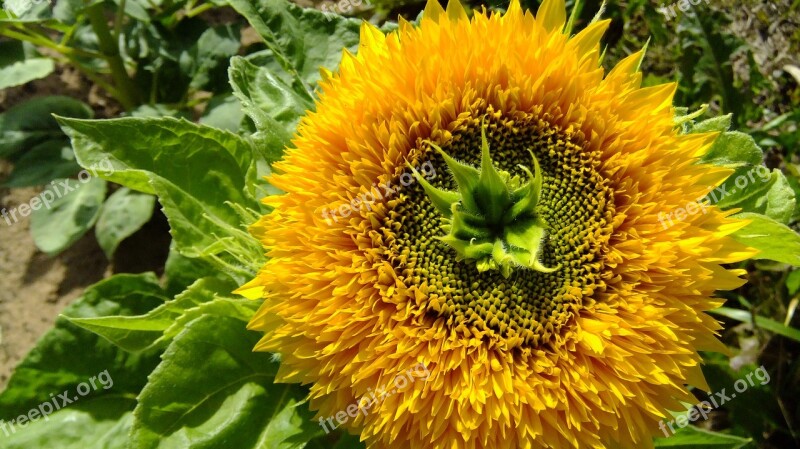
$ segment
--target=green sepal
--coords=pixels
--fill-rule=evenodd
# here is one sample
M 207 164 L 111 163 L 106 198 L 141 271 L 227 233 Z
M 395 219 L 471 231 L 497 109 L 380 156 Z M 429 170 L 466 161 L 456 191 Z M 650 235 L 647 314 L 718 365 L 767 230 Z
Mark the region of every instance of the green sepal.
M 486 221 L 490 223 L 495 223 L 502 222 L 504 216 L 511 203 L 511 193 L 506 181 L 508 177 L 507 173 L 504 180 L 504 178 L 494 165 L 490 156 L 488 143 L 486 137 L 485 129 L 482 129 L 481 136 L 481 168 L 478 182 L 473 193 L 475 202 L 483 206 L 481 211 L 485 216 Z
M 524 213 L 534 214 L 535 210 L 540 198 L 542 186 L 542 180 L 541 169 L 537 160 L 533 153 L 529 149 L 534 165 L 534 171 L 533 175 L 527 167 L 520 165 L 529 177 L 529 181 L 511 195 L 516 198 L 519 191 L 519 199 L 515 201 L 507 217 L 506 223 L 510 223 L 517 219 Z
M 473 212 L 477 212 L 480 210 L 473 196 L 473 192 L 477 186 L 480 178 L 480 173 L 476 168 L 460 162 L 451 157 L 438 146 L 431 144 L 432 147 L 437 150 L 444 160 L 454 177 L 458 186 L 458 190 L 461 196 L 460 201 L 466 209 Z
M 450 218 L 452 214 L 451 210 L 453 205 L 459 202 L 461 197 L 458 192 L 452 192 L 437 188 L 433 186 L 412 166 L 408 163 L 405 164 L 412 170 L 413 177 L 419 182 L 437 210 L 440 213 L 446 218 Z

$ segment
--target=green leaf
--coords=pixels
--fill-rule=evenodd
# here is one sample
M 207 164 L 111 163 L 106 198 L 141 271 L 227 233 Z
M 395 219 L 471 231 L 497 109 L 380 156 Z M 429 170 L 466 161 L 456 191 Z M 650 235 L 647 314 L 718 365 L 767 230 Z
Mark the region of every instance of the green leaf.
M 795 212 L 792 218 L 793 222 L 794 221 L 800 220 L 800 180 L 798 180 L 796 173 L 791 173 L 791 176 L 787 178 L 787 181 L 794 193 L 795 199 L 795 204 L 794 208 Z
M 293 133 L 301 117 L 309 110 L 313 110 L 314 106 L 313 101 L 303 92 L 299 92 L 274 75 L 268 68 L 258 66 L 241 57 L 236 57 L 231 60 L 229 75 L 236 96 L 242 101 L 245 111 L 253 121 L 259 131 L 276 133 L 280 138 L 282 142 L 288 143 L 290 137 Z
M 94 224 L 98 217 L 106 192 L 106 183 L 102 179 L 90 177 L 84 182 L 70 179 L 56 180 L 38 196 L 31 200 L 30 206 L 33 210 L 31 217 L 31 233 L 37 248 L 50 255 L 55 255 L 67 248 L 83 236 Z M 23 206 L 28 207 L 26 203 L 16 209 L 22 214 Z
M 157 346 L 162 343 L 167 343 L 182 330 L 183 325 L 196 318 L 206 314 L 232 317 L 247 322 L 254 312 L 253 302 L 239 298 L 222 297 L 218 295 L 228 295 L 237 285 L 214 278 L 204 278 L 197 281 L 180 294 L 144 315 L 134 316 L 108 316 L 93 318 L 78 318 L 70 320 L 75 324 L 101 336 L 125 350 L 133 352 L 143 351 Z M 188 315 L 190 319 L 182 318 Z
M 68 97 L 58 96 L 49 96 L 36 98 L 15 106 L 0 115 L 0 157 L 9 157 L 22 150 L 28 149 L 47 140 L 63 140 L 64 136 L 57 123 L 51 114 L 56 114 L 68 117 L 85 118 L 91 118 L 93 113 L 90 107 L 79 101 Z
M 53 62 L 50 58 L 33 57 L 25 52 L 22 42 L 16 41 L 9 42 L 0 42 L 0 89 L 4 89 L 25 84 L 33 80 L 40 79 L 45 77 L 52 73 L 55 67 Z
M 10 176 L 2 185 L 13 188 L 44 185 L 55 179 L 70 177 L 78 173 L 81 168 L 77 163 L 68 141 L 65 136 L 63 138 L 48 140 L 35 146 L 23 154 L 14 163 L 14 168 Z
M 148 4 L 145 0 L 127 0 L 124 4 L 124 11 L 126 15 L 140 22 L 146 23 L 150 23 L 150 16 L 147 10 Z M 121 7 L 122 0 L 113 0 L 117 8 Z
M 758 315 L 754 315 L 745 310 L 722 307 L 712 310 L 711 312 L 740 322 L 749 323 L 755 323 L 755 326 L 794 340 L 800 342 L 800 330 L 783 324 L 774 320 Z
M 230 4 L 247 19 L 264 40 L 272 55 L 288 75 L 286 82 L 298 91 L 305 91 L 308 99 L 313 98 L 314 87 L 320 78 L 319 69 L 323 67 L 333 70 L 338 66 L 344 47 L 355 53 L 359 40 L 360 20 L 348 19 L 337 16 L 328 16 L 317 10 L 305 9 L 283 0 L 230 0 Z
M 170 297 L 182 292 L 197 280 L 203 277 L 214 276 L 216 273 L 213 267 L 200 259 L 187 257 L 182 255 L 178 252 L 174 240 L 170 245 L 170 249 L 165 266 L 166 290 Z
M 86 449 L 87 447 L 109 449 L 125 449 L 127 445 L 127 436 L 133 423 L 132 412 L 136 403 L 135 397 L 122 395 L 107 395 L 97 398 L 83 398 L 78 402 L 51 415 L 45 420 L 37 417 L 36 421 L 27 423 L 25 427 L 7 436 L 3 434 L 3 449 L 51 448 L 68 449 Z
M 287 449 L 302 448 L 306 442 L 319 435 L 322 431 L 302 402 L 306 390 L 296 385 L 282 385 L 273 383 L 278 365 L 271 355 L 251 351 L 260 336 L 245 330 L 243 322 L 231 318 L 206 316 L 189 323 L 175 339 L 164 354 L 162 362 L 150 377 L 150 382 L 139 397 L 130 444 L 137 449 L 218 447 Z
M 789 294 L 793 295 L 799 291 L 800 291 L 800 270 L 793 270 L 787 277 L 785 283 Z
M 127 116 L 139 118 L 154 118 L 169 117 L 191 119 L 190 115 L 184 111 L 175 110 L 171 105 L 161 104 L 145 104 L 139 106 L 125 114 Z
M 249 167 L 251 149 L 249 144 L 236 135 L 208 127 L 199 126 L 185 120 L 170 118 L 124 118 L 108 120 L 78 120 L 59 117 L 59 122 L 71 140 L 78 161 L 83 167 L 96 165 L 109 160 L 110 168 L 103 178 L 145 193 L 156 193 L 150 184 L 151 174 L 163 178 L 181 188 L 197 198 L 204 198 L 212 208 L 228 210 L 223 201 L 240 199 L 246 204 L 243 190 L 247 189 L 245 175 Z M 213 158 L 215 162 L 209 170 L 208 160 Z
M 700 162 L 715 165 L 734 168 L 760 165 L 763 157 L 763 153 L 751 136 L 742 132 L 732 131 L 719 135 L 707 153 L 701 158 Z M 710 124 L 705 127 L 712 127 Z M 707 122 L 701 122 L 701 125 Z
M 726 180 L 723 186 L 716 188 L 715 195 L 721 196 L 716 204 L 723 209 L 739 208 L 744 212 L 759 213 L 787 225 L 794 214 L 795 206 L 795 194 L 782 172 L 777 169 L 771 172 L 764 166 L 758 165 L 753 168 L 741 167 Z
M 238 257 L 240 262 L 255 268 L 262 262 L 263 257 L 256 241 L 242 228 L 242 218 L 233 212 L 221 211 L 216 214 L 209 210 L 206 200 L 210 196 L 190 196 L 173 184 L 158 177 L 154 177 L 151 181 L 170 224 L 172 235 L 179 251 L 185 256 L 205 258 L 211 261 L 218 261 L 215 256 L 226 252 Z M 230 204 L 241 204 L 231 200 Z M 236 279 L 242 283 L 245 279 Z M 227 201 L 224 197 L 221 201 Z
M 739 208 L 743 212 L 760 213 L 785 224 L 794 216 L 796 204 L 794 191 L 785 176 L 778 170 L 771 171 L 762 165 L 763 152 L 750 135 L 736 131 L 725 131 L 731 126 L 731 114 L 714 118 L 695 124 L 687 124 L 688 131 L 693 133 L 702 132 L 722 132 L 705 155 L 701 158 L 700 162 L 737 169 L 721 186 L 715 189 L 707 198 L 712 204 L 716 204 L 723 209 Z
M 722 132 L 728 131 L 732 122 L 732 114 L 727 114 L 701 121 L 692 126 L 691 131 L 693 133 Z
M 136 190 L 157 195 L 170 224 L 172 235 L 181 254 L 190 257 L 210 257 L 228 250 L 236 250 L 238 256 L 257 264 L 263 257 L 258 246 L 244 229 L 242 211 L 249 210 L 248 221 L 260 214 L 261 206 L 256 200 L 259 184 L 252 144 L 247 140 L 229 132 L 170 118 L 122 118 L 113 120 L 95 121 L 60 119 L 66 133 L 70 136 L 77 159 L 84 167 L 105 159 L 111 168 L 102 177 Z M 230 246 L 220 246 L 220 240 L 232 237 Z
M 735 214 L 735 218 L 746 219 L 752 222 L 745 227 L 731 235 L 734 239 L 760 251 L 753 259 L 765 259 L 790 264 L 794 266 L 800 266 L 800 235 L 785 225 L 763 215 L 752 213 Z
M 146 377 L 158 364 L 158 354 L 154 352 L 142 353 L 137 355 L 125 353 L 100 337 L 75 326 L 62 316 L 58 318 L 54 327 L 44 335 L 23 361 L 18 365 L 5 390 L 0 395 L 0 418 L 8 421 L 51 399 L 50 394 L 58 394 L 66 390 L 75 391 L 77 385 L 106 370 L 113 381 L 113 387 L 107 390 L 100 388 L 81 400 L 78 405 L 92 398 L 97 398 L 107 395 L 114 397 L 125 395 L 133 398 L 146 383 Z M 88 288 L 83 295 L 66 308 L 63 313 L 74 318 L 85 318 L 112 315 L 143 315 L 166 299 L 155 275 L 148 273 L 138 275 L 120 274 L 99 282 Z M 90 433 L 85 436 L 87 442 L 99 435 Z M 53 447 L 48 445 L 32 445 L 26 447 Z
M 752 441 L 751 439 L 710 431 L 696 427 L 690 425 L 679 429 L 672 435 L 667 438 L 658 438 L 654 440 L 654 445 L 659 448 L 712 449 L 740 449 L 747 445 Z M 673 427 L 678 428 L 674 423 Z
M 240 46 L 240 34 L 238 26 L 224 25 L 205 30 L 193 46 L 181 55 L 179 60 L 183 71 L 191 76 L 190 88 L 213 90 L 213 86 L 221 86 L 225 84 L 226 78 L 226 68 L 231 57 L 236 55 Z
M 217 96 L 210 99 L 203 115 L 199 120 L 200 124 L 237 133 L 242 127 L 243 121 L 245 117 L 240 101 L 233 95 L 229 94 Z
M 95 230 L 97 241 L 110 260 L 118 246 L 125 238 L 133 234 L 149 221 L 152 216 L 156 198 L 152 195 L 136 192 L 124 187 L 110 195 L 103 207 L 97 222 Z

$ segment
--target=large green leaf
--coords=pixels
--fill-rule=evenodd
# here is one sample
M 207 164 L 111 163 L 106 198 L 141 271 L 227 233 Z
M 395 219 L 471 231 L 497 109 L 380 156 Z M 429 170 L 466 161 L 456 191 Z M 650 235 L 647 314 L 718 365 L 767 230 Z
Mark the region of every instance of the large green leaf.
M 688 116 L 676 119 L 682 125 L 685 132 L 695 133 L 706 132 L 721 132 L 707 153 L 701 158 L 700 162 L 737 169 L 722 185 L 715 188 L 707 198 L 712 204 L 716 204 L 723 209 L 739 209 L 743 212 L 760 213 L 785 224 L 794 216 L 796 207 L 795 194 L 787 179 L 779 169 L 771 171 L 762 165 L 763 152 L 750 135 L 736 131 L 728 131 L 731 124 L 731 115 L 729 114 L 694 123 L 686 120 Z
M 319 69 L 323 67 L 333 70 L 339 65 L 343 47 L 355 52 L 359 39 L 360 20 L 348 19 L 337 16 L 328 16 L 317 10 L 305 9 L 283 0 L 230 0 L 231 5 L 244 16 L 262 37 L 276 60 L 289 76 L 284 81 L 299 91 L 305 91 L 309 100 L 313 98 L 314 87 L 320 78 Z M 278 77 L 280 73 L 272 73 Z
M 107 390 L 100 388 L 81 400 L 77 404 L 108 395 L 114 397 L 125 396 L 134 397 L 145 384 L 147 375 L 154 369 L 158 362 L 158 354 L 154 352 L 128 354 L 98 336 L 77 327 L 61 316 L 56 322 L 55 327 L 43 336 L 35 347 L 17 367 L 6 388 L 0 395 L 0 419 L 10 420 L 51 399 L 50 393 L 56 395 L 66 390 L 75 391 L 77 385 L 106 370 L 113 381 L 113 386 Z M 166 300 L 155 276 L 151 273 L 137 275 L 121 274 L 102 281 L 88 288 L 82 296 L 64 310 L 64 314 L 74 318 L 86 318 L 113 315 L 137 315 L 146 313 Z M 88 433 L 84 441 L 89 443 L 96 434 Z M 49 445 L 32 445 L 26 447 L 53 447 Z
M 175 298 L 150 311 L 146 314 L 137 316 L 111 316 L 70 319 L 73 323 L 97 334 L 128 351 L 136 352 L 146 350 L 169 342 L 179 333 L 183 326 L 192 320 L 206 314 L 232 317 L 247 322 L 255 311 L 256 303 L 240 298 L 230 298 L 229 293 L 237 286 L 229 281 L 224 281 L 214 278 L 204 278 L 198 280 Z
M 251 60 L 259 61 L 260 55 L 249 59 L 239 57 L 232 58 L 229 73 L 230 81 L 234 88 L 234 92 L 242 102 L 246 113 L 250 116 L 260 131 L 268 131 L 278 127 L 283 140 L 288 142 L 288 138 L 292 135 L 301 116 L 314 108 L 313 101 L 303 92 L 299 92 L 294 88 L 288 85 L 266 67 L 253 64 Z
M 234 134 L 208 127 L 200 126 L 184 120 L 171 118 L 134 118 L 130 117 L 110 120 L 81 120 L 58 118 L 63 130 L 71 139 L 77 160 L 83 167 L 109 163 L 111 168 L 103 177 L 108 180 L 145 193 L 156 193 L 150 184 L 151 174 L 165 179 L 195 197 L 210 202 L 209 206 L 226 213 L 230 209 L 222 203 L 227 200 L 233 201 L 241 200 L 241 204 L 252 203 L 252 199 L 245 197 L 245 191 L 251 188 L 246 185 L 246 176 L 251 160 L 250 144 Z
M 38 196 L 31 200 L 30 206 L 35 207 L 34 203 L 36 199 L 39 207 L 31 213 L 31 233 L 37 248 L 50 255 L 55 255 L 67 248 L 83 236 L 94 224 L 98 217 L 106 194 L 106 183 L 102 179 L 91 177 L 83 178 L 86 182 L 70 179 L 56 180 Z M 27 205 L 20 205 L 18 210 Z
M 254 219 L 262 208 L 254 197 L 258 196 L 257 161 L 254 157 L 253 146 L 249 141 L 232 133 L 171 118 L 124 118 L 112 120 L 95 121 L 60 119 L 66 133 L 70 136 L 77 159 L 84 166 L 95 164 L 102 160 L 108 161 L 111 168 L 102 175 L 107 179 L 124 185 L 132 189 L 157 195 L 171 226 L 171 231 L 179 252 L 190 257 L 213 256 L 225 251 L 238 251 L 236 255 L 245 259 L 251 258 L 250 264 L 257 265 L 261 258 L 261 251 L 244 230 L 242 222 Z M 231 242 L 229 246 L 221 245 L 220 241 Z
M 239 215 L 231 215 L 224 217 L 225 221 L 218 216 L 210 214 L 206 206 L 206 202 L 194 196 L 188 195 L 173 184 L 155 176 L 151 181 L 157 193 L 170 224 L 173 240 L 181 253 L 189 257 L 201 257 L 217 264 L 224 270 L 230 273 L 242 271 L 242 275 L 235 278 L 238 283 L 244 283 L 247 279 L 264 261 L 260 245 L 244 229 L 243 223 L 246 219 Z M 224 259 L 217 256 L 225 254 L 233 255 Z M 232 202 L 227 204 L 232 208 L 240 203 Z M 243 266 L 247 268 L 243 271 L 236 269 Z
M 263 157 L 272 162 L 279 159 L 293 134 L 300 115 L 314 108 L 315 89 L 320 78 L 320 68 L 334 70 L 338 67 L 344 48 L 355 53 L 358 47 L 361 21 L 332 14 L 326 14 L 314 9 L 305 9 L 284 0 L 229 0 L 230 4 L 245 17 L 264 40 L 268 49 L 249 56 L 232 60 L 229 76 L 235 92 L 242 102 L 246 112 L 256 125 L 255 133 L 252 137 Z M 381 28 L 385 33 L 397 27 L 393 24 L 388 23 Z M 265 169 L 258 174 L 266 174 Z
M 203 115 L 198 119 L 200 124 L 234 132 L 238 132 L 242 129 L 243 121 L 245 118 L 241 102 L 232 94 L 224 94 L 210 99 L 205 110 Z
M 151 376 L 151 381 L 142 392 L 135 413 L 135 422 L 129 447 L 139 449 L 166 448 L 182 448 L 186 449 L 219 447 L 243 449 L 250 448 L 290 449 L 303 448 L 306 442 L 319 435 L 322 431 L 302 402 L 306 391 L 297 385 L 281 385 L 273 383 L 278 364 L 270 354 L 252 352 L 259 335 L 247 331 L 241 321 L 226 317 L 204 316 L 187 324 L 163 355 L 163 361 Z
M 226 68 L 231 57 L 236 55 L 240 46 L 240 33 L 237 26 L 229 25 L 223 25 L 205 30 L 190 50 L 182 53 L 179 60 L 183 71 L 191 76 L 190 86 L 195 89 L 216 90 L 216 87 L 225 85 L 226 77 Z
M 735 240 L 761 251 L 754 259 L 765 259 L 800 266 L 800 236 L 789 227 L 766 216 L 754 213 L 741 213 L 734 215 L 738 218 L 750 220 L 751 224 L 731 235 Z
M 155 197 L 151 195 L 133 191 L 124 187 L 111 194 L 105 203 L 96 224 L 95 232 L 98 242 L 108 258 L 110 259 L 118 246 L 123 240 L 134 233 L 151 219 L 155 203 Z
M 751 136 L 742 132 L 734 131 L 727 131 L 718 136 L 710 149 L 701 159 L 702 163 L 707 163 L 734 168 L 745 166 L 754 166 L 762 163 L 763 153 Z M 697 125 L 693 132 L 716 130 L 711 127 L 719 124 L 718 122 L 708 123 L 711 119 Z
M 717 188 L 712 195 L 718 199 L 717 205 L 724 210 L 737 208 L 744 212 L 759 213 L 784 224 L 788 224 L 794 214 L 795 206 L 795 194 L 782 172 L 776 169 L 771 172 L 766 167 L 760 165 L 753 167 L 744 167 L 737 169 L 735 173 L 728 178 L 723 185 Z
M 96 398 L 86 398 L 49 416 L 47 420 L 38 419 L 33 422 L 26 423 L 25 427 L 7 436 L 3 435 L 3 449 L 55 448 L 64 449 L 84 449 L 88 448 L 123 449 L 127 448 L 127 436 L 133 424 L 132 416 L 136 401 L 133 394 L 121 395 L 107 395 Z
M 183 256 L 176 248 L 173 240 L 170 245 L 170 249 L 165 266 L 165 288 L 171 298 L 172 297 L 182 292 L 197 280 L 204 277 L 211 277 L 218 273 L 213 266 L 200 259 Z
M 132 413 L 136 403 L 135 397 L 147 381 L 147 376 L 158 364 L 158 353 L 153 351 L 134 355 L 125 353 L 96 335 L 79 329 L 62 316 L 17 368 L 6 389 L 0 396 L 0 419 L 9 424 L 12 419 L 19 423 L 19 416 L 24 414 L 35 419 L 21 427 L 17 425 L 9 435 L 1 435 L 3 448 L 13 449 L 46 448 L 83 449 L 88 447 L 110 449 L 124 449 L 132 423 Z M 164 301 L 163 291 L 152 273 L 137 275 L 118 275 L 90 286 L 84 294 L 63 312 L 73 317 L 94 317 L 112 314 L 121 315 L 145 313 Z M 65 405 L 63 397 L 73 402 Z M 78 389 L 84 383 L 89 389 Z M 58 407 L 50 405 L 54 399 Z M 41 417 L 52 412 L 45 420 Z

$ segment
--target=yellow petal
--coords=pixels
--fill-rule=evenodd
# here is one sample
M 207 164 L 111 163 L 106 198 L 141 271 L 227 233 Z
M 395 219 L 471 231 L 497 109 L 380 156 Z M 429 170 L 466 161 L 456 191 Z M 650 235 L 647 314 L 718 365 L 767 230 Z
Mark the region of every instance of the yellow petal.
M 537 22 L 545 29 L 548 31 L 558 31 L 562 30 L 566 22 L 566 6 L 564 0 L 544 0 L 537 11 L 536 18 Z

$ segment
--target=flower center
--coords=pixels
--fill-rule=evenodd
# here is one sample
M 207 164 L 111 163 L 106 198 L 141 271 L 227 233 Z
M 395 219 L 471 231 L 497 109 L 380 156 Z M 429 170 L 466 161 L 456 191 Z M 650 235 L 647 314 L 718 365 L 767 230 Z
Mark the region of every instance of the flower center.
M 432 145 L 444 159 L 457 184 L 457 192 L 436 188 L 429 183 L 409 164 L 415 176 L 436 208 L 445 218 L 444 230 L 448 234 L 440 239 L 456 251 L 459 259 L 474 260 L 479 272 L 495 269 L 500 271 L 505 278 L 509 278 L 513 267 L 528 268 L 543 272 L 553 272 L 558 268 L 547 268 L 539 261 L 539 253 L 546 234 L 546 225 L 536 209 L 542 190 L 542 176 L 538 162 L 532 151 L 528 150 L 533 161 L 534 173 L 527 167 L 519 165 L 528 177 L 526 181 L 505 171 L 498 170 L 492 162 L 484 126 L 481 127 L 481 162 L 480 169 L 458 162 L 436 145 Z
M 533 348 L 548 344 L 559 345 L 575 317 L 583 307 L 605 296 L 604 264 L 617 262 L 604 260 L 615 214 L 613 192 L 608 180 L 599 172 L 602 166 L 600 150 L 586 149 L 583 135 L 574 129 L 564 130 L 541 118 L 520 112 L 505 116 L 489 111 L 484 127 L 480 117 L 467 117 L 453 127 L 451 139 L 438 150 L 434 145 L 424 145 L 410 155 L 412 166 L 431 164 L 439 175 L 424 177 L 429 185 L 413 182 L 387 203 L 387 209 L 371 238 L 381 246 L 403 285 L 421 291 L 413 307 L 423 309 L 429 326 L 437 320 L 456 332 L 466 336 L 497 341 L 509 348 Z M 474 188 L 467 192 L 461 187 L 467 180 L 460 180 L 448 159 L 458 159 L 478 184 L 486 159 L 502 182 L 485 194 L 488 199 L 469 203 L 479 197 Z M 535 234 L 516 245 L 507 230 L 517 220 L 525 224 L 519 235 Z M 514 262 L 510 273 L 502 273 L 505 255 L 511 256 L 518 246 L 523 261 L 531 265 Z M 464 215 L 479 216 L 465 232 L 453 208 Z M 497 258 L 482 243 L 494 244 L 499 240 L 505 247 Z M 504 204 L 497 203 L 496 198 L 504 189 L 511 193 Z M 410 171 L 403 165 L 396 170 L 397 178 Z M 529 266 L 538 263 L 540 269 Z

